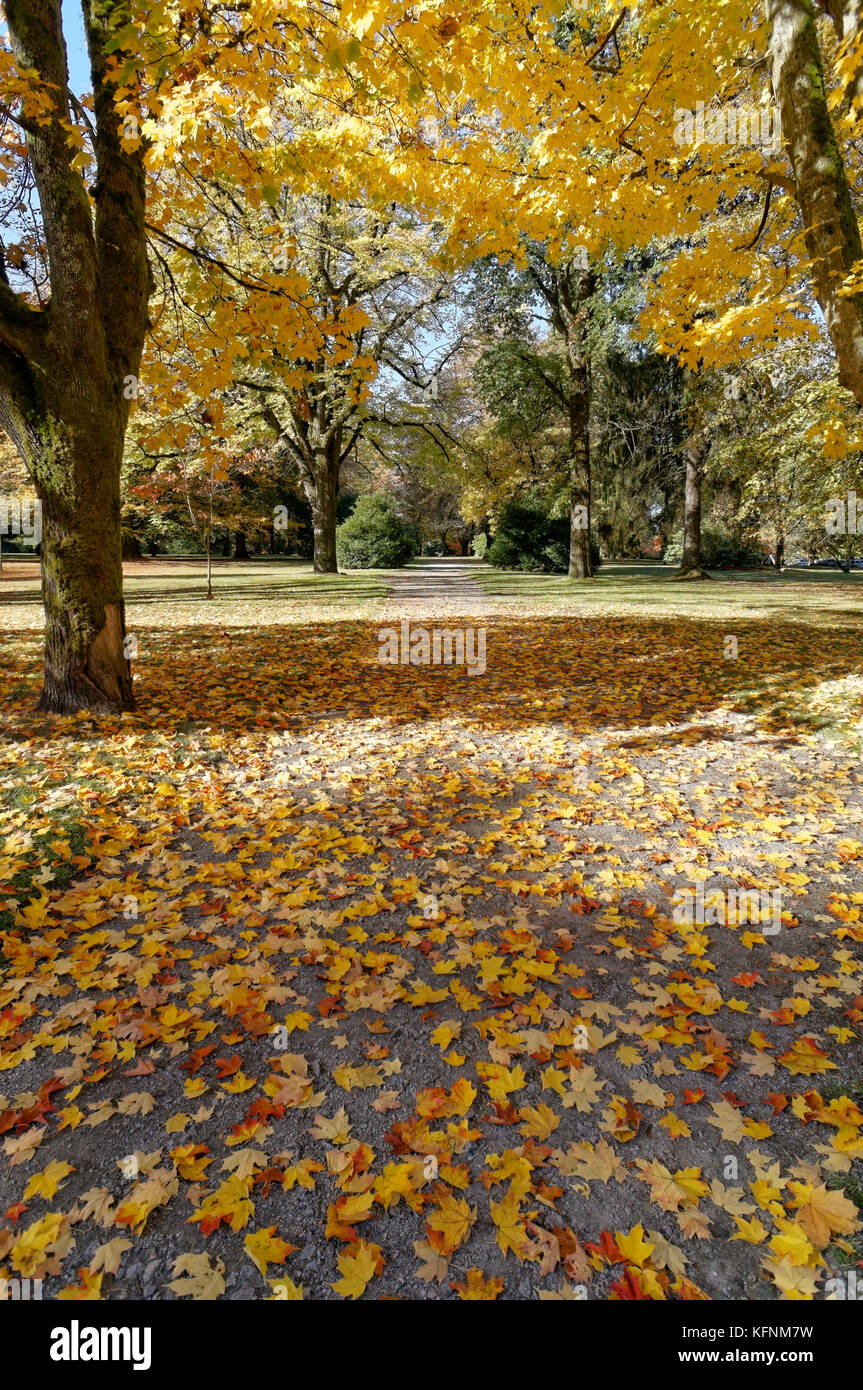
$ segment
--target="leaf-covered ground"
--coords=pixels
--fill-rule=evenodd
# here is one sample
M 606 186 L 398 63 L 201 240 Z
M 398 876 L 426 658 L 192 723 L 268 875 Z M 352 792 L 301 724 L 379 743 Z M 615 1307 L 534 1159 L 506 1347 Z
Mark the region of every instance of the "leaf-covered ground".
M 35 716 L 41 638 L 14 607 L 5 608 L 1 796 L 6 834 L 0 868 L 0 1277 L 43 1278 L 46 1297 L 117 1298 L 823 1298 L 826 1280 L 863 1261 L 863 881 L 860 618 L 826 622 L 816 603 L 788 621 L 734 615 L 739 660 L 723 657 L 728 620 L 671 611 L 667 611 L 558 614 L 491 604 L 486 670 L 379 665 L 376 609 L 348 617 L 337 603 L 313 621 L 274 621 L 270 605 L 225 594 L 205 626 L 183 626 L 170 602 L 131 605 L 132 626 L 146 631 L 136 668 L 139 711 L 120 720 Z M 780 934 L 738 921 L 676 922 L 674 890 L 702 881 L 707 891 L 743 887 L 782 891 Z

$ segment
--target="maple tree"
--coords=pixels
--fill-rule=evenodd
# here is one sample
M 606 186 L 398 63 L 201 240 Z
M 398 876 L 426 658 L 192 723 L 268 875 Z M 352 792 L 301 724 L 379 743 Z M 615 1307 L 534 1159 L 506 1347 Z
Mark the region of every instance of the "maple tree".
M 764 0 L 770 31 L 769 43 L 773 86 L 780 108 L 785 141 L 794 179 L 794 195 L 805 225 L 807 251 L 812 264 L 817 296 L 836 352 L 840 383 L 853 393 L 859 407 L 863 405 L 863 292 L 855 283 L 863 265 L 863 244 L 840 142 L 834 127 L 815 16 L 812 6 L 804 0 Z M 860 0 L 837 0 L 824 5 L 846 45 L 846 61 L 854 65 L 843 97 L 849 98 L 857 131 L 863 118 Z
M 145 181 L 142 149 L 125 150 L 110 63 L 112 32 L 124 6 L 86 3 L 82 6 L 93 88 L 92 116 L 73 104 L 69 86 L 59 0 L 31 5 L 12 1 L 4 6 L 15 67 L 4 66 L 5 152 L 28 162 L 41 210 L 43 240 L 37 252 L 50 277 L 50 301 L 34 304 L 15 288 L 4 261 L 0 283 L 0 420 L 21 454 L 44 508 L 42 566 L 46 629 L 45 679 L 41 702 L 44 709 L 67 713 L 83 706 L 123 708 L 132 702 L 130 666 L 124 651 L 125 623 L 122 592 L 119 479 L 124 436 L 130 405 L 128 383 L 137 376 L 144 339 L 149 281 L 144 222 Z M 85 131 L 91 142 L 89 155 L 84 149 Z
M 793 331 L 810 272 L 837 355 L 840 381 L 859 397 L 860 297 L 854 278 L 861 256 L 855 209 L 860 70 L 855 2 L 821 5 L 841 44 L 831 49 L 805 0 L 758 5 L 722 0 L 683 12 L 666 5 L 592 3 L 569 14 L 553 4 L 527 17 L 518 5 L 410 9 L 385 1 L 361 11 L 349 5 L 220 6 L 200 1 L 184 8 L 130 3 L 98 11 L 92 119 L 69 91 L 59 39 L 60 5 L 49 6 L 54 48 L 40 55 L 61 80 L 55 94 L 6 63 L 7 119 L 55 160 L 39 184 L 74 188 L 82 247 L 75 264 L 94 265 L 100 246 L 112 246 L 93 309 L 107 319 L 86 341 L 103 342 L 114 398 L 112 443 L 99 448 L 101 480 L 85 510 L 81 482 L 60 526 L 70 543 L 55 544 L 56 488 L 46 490 L 46 584 L 52 604 L 45 704 L 129 703 L 132 689 L 125 659 L 116 495 L 118 462 L 146 326 L 147 258 L 165 275 L 143 401 L 164 411 L 171 446 L 181 435 L 178 406 L 213 427 L 198 448 L 220 447 L 221 396 L 243 370 L 261 391 L 276 348 L 288 411 L 273 417 L 296 459 L 315 516 L 319 568 L 333 569 L 334 480 L 361 419 L 365 388 L 361 322 L 345 320 L 320 285 L 321 257 L 296 257 L 296 238 L 273 273 L 271 209 L 289 226 L 301 207 L 326 206 L 334 227 L 359 207 L 368 219 L 397 206 L 419 219 L 446 216 L 446 254 L 452 266 L 487 254 L 522 264 L 524 244 L 543 245 L 559 334 L 567 348 L 575 513 L 589 512 L 586 365 L 574 287 L 593 272 L 572 269 L 575 248 L 597 266 L 609 244 L 623 249 L 670 237 L 678 250 L 646 308 L 643 326 L 693 368 L 719 366 Z M 769 58 L 794 178 L 788 179 L 775 150 L 740 137 L 730 158 L 712 132 L 728 113 L 749 130 L 746 102 L 765 97 L 763 57 Z M 37 322 L 21 294 L 7 285 L 9 381 L 37 348 Z M 14 243 L 8 265 L 26 287 L 33 263 L 60 265 L 51 215 L 44 255 L 31 234 Z M 104 534 L 102 590 L 91 589 L 80 564 L 74 582 L 49 582 L 53 565 L 73 566 Z M 698 574 L 696 498 L 701 466 L 693 449 L 684 572 Z M 115 179 L 134 182 L 137 211 L 126 201 L 110 241 L 103 234 Z M 572 574 L 589 571 L 589 538 L 573 528 Z M 166 341 L 168 299 L 185 317 L 175 344 Z M 796 207 L 805 223 L 807 261 L 794 252 Z M 741 248 L 757 248 L 758 276 L 735 263 Z M 707 141 L 690 114 L 700 101 L 711 119 Z M 26 153 L 12 138 L 4 148 L 7 171 Z M 52 306 L 77 290 L 51 282 Z M 41 305 L 50 277 L 24 291 Z M 19 415 L 16 440 L 37 462 Z M 741 243 L 729 243 L 728 224 L 741 225 Z M 809 82 L 805 102 L 792 98 L 799 81 Z M 69 414 L 48 401 L 47 416 Z M 101 377 L 87 371 L 91 393 Z

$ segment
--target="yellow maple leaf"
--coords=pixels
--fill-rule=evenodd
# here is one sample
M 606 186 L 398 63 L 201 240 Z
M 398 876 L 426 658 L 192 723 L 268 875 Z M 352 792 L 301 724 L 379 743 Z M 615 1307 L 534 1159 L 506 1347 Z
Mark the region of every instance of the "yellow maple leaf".
M 283 1275 L 279 1279 L 270 1281 L 270 1286 L 273 1291 L 273 1301 L 303 1301 L 304 1297 L 302 1285 L 297 1286 L 288 1276 Z
M 536 1107 L 527 1107 L 519 1111 L 519 1117 L 525 1122 L 520 1125 L 521 1132 L 527 1137 L 531 1137 L 543 1140 L 547 1139 L 560 1124 L 560 1117 L 545 1103 L 540 1102 Z
M 330 1287 L 342 1296 L 357 1299 L 363 1294 L 371 1278 L 384 1267 L 379 1246 L 360 1240 L 338 1256 L 338 1266 L 343 1276 Z
M 503 1290 L 503 1280 L 491 1277 L 487 1280 L 477 1267 L 472 1267 L 467 1274 L 466 1281 L 460 1284 L 453 1282 L 450 1286 L 463 1301 L 495 1301 Z
M 101 1285 L 103 1277 L 103 1273 L 95 1273 L 85 1267 L 78 1270 L 80 1283 L 68 1286 L 59 1291 L 56 1296 L 57 1300 L 76 1301 L 101 1301 Z
M 641 1267 L 647 1262 L 655 1247 L 644 1239 L 644 1230 L 640 1223 L 625 1236 L 620 1231 L 615 1231 L 615 1242 L 624 1260 L 633 1265 Z
M 674 1112 L 663 1117 L 659 1122 L 662 1127 L 666 1128 L 672 1138 L 683 1137 L 691 1137 L 691 1130 L 688 1124 L 679 1118 Z
M 497 1243 L 506 1256 L 511 1249 L 522 1262 L 532 1246 L 519 1208 L 520 1204 L 518 1195 L 511 1191 L 499 1202 L 490 1201 L 491 1216 L 497 1229 Z
M 834 1234 L 851 1235 L 860 1228 L 859 1214 L 856 1205 L 839 1190 L 830 1190 L 823 1184 L 815 1186 L 809 1183 L 790 1182 L 788 1187 L 795 1195 L 796 1200 L 791 1204 L 798 1209 L 798 1220 L 812 1243 L 820 1249 L 827 1245 Z
M 457 1199 L 447 1193 L 438 1200 L 437 1209 L 428 1218 L 426 1224 L 429 1240 L 432 1246 L 443 1255 L 450 1255 L 465 1242 L 477 1217 L 476 1207 L 472 1208 L 464 1199 Z
M 267 1278 L 267 1264 L 272 1263 L 282 1264 L 296 1248 L 276 1235 L 276 1225 L 247 1233 L 244 1239 L 244 1247 L 250 1258 L 263 1276 Z
M 62 1184 L 62 1180 L 75 1170 L 73 1166 L 63 1161 L 52 1160 L 41 1173 L 33 1174 L 28 1181 L 24 1194 L 25 1201 L 35 1196 L 41 1196 L 50 1201 Z
M 453 1040 L 460 1037 L 462 1024 L 459 1022 L 445 1022 L 440 1025 L 432 1032 L 430 1040 L 433 1044 L 440 1046 L 442 1050 L 448 1047 Z
M 737 1232 L 729 1238 L 733 1240 L 743 1240 L 748 1243 L 757 1244 L 762 1242 L 768 1234 L 767 1230 L 757 1216 L 747 1220 L 738 1216 L 733 1217 L 738 1228 Z

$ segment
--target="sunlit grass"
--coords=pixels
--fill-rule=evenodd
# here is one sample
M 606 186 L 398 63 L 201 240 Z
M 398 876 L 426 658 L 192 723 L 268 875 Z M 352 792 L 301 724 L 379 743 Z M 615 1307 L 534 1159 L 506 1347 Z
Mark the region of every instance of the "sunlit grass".
M 471 571 L 493 605 L 497 600 L 530 612 L 570 612 L 688 616 L 715 619 L 733 616 L 825 623 L 853 623 L 863 621 L 863 570 L 846 575 L 835 569 L 791 569 L 780 575 L 768 570 L 715 571 L 707 581 L 677 581 L 674 570 L 657 562 L 605 562 L 591 581 L 570 580 L 566 576 L 496 570 L 485 564 L 473 565 Z
M 135 561 L 123 567 L 127 630 L 194 625 L 237 626 L 290 624 L 331 613 L 340 618 L 367 615 L 370 605 L 385 597 L 389 586 L 377 571 L 332 575 L 314 574 L 311 562 L 298 560 L 214 561 L 212 578 L 213 598 L 206 597 L 206 568 L 204 560 L 171 560 L 158 556 L 152 560 Z M 39 576 L 17 578 L 14 561 L 6 567 L 0 586 L 0 627 L 30 628 L 43 626 Z

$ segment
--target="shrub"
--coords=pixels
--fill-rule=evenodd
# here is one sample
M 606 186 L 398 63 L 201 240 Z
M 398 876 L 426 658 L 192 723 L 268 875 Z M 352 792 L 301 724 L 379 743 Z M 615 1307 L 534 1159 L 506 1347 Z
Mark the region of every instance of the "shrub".
M 379 494 L 359 497 L 349 519 L 339 526 L 336 534 L 337 556 L 339 564 L 349 569 L 384 568 L 400 568 L 415 552 L 414 543 L 409 533 L 387 499 Z
M 539 507 L 509 503 L 504 509 L 499 520 L 495 537 L 486 553 L 486 560 L 495 568 L 550 573 L 567 573 L 569 565 L 570 539 L 570 524 L 567 518 L 551 518 Z M 598 569 L 601 562 L 599 548 L 592 537 L 590 547 L 592 568 Z
M 422 555 L 428 557 L 443 557 L 447 552 L 444 542 L 439 539 L 435 539 L 424 544 L 422 548 Z
M 758 567 L 763 557 L 760 551 L 750 543 L 719 528 L 702 525 L 701 542 L 701 561 L 704 569 L 737 569 Z M 680 566 L 683 554 L 683 530 L 679 529 L 672 535 L 663 552 L 663 562 L 670 565 Z
M 485 532 L 478 532 L 472 539 L 470 543 L 470 550 L 474 556 L 481 559 L 485 558 L 489 544 L 488 537 Z

